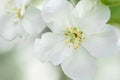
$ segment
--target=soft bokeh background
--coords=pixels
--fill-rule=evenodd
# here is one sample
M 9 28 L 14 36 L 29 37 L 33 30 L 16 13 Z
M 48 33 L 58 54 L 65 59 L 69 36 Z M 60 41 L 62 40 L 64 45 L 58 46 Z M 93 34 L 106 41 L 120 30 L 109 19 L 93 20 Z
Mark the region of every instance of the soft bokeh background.
M 49 63 L 44 63 L 40 62 L 40 61 L 35 55 L 32 41 L 34 40 L 30 39 L 18 39 L 11 42 L 7 42 L 4 40 L 0 38 L 0 80 L 72 80 L 65 76 L 60 67 L 61 66 L 55 66 Z M 120 80 L 120 52 L 119 52 L 115 55 L 107 58 L 97 59 L 98 65 L 98 70 L 94 78 L 94 80 Z M 112 15 L 110 20 L 111 21 L 107 22 L 113 25 L 114 25 L 119 28 L 120 22 L 120 5 L 119 7 L 120 0 L 101 0 L 103 3 L 109 6 L 110 6 L 111 11 Z M 32 0 L 31 3 L 31 5 L 38 7 L 40 10 L 42 5 L 47 0 L 41 1 L 43 0 Z M 74 3 L 74 0 L 70 0 L 74 5 L 80 0 L 76 0 Z M 15 48 L 14 46 L 13 48 L 12 44 L 16 44 Z

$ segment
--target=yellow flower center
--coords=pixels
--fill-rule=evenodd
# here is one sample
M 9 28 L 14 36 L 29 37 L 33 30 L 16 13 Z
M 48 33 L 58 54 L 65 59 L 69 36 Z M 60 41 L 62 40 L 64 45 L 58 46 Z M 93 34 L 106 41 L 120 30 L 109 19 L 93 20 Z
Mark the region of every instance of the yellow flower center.
M 6 9 L 8 14 L 12 14 L 15 15 L 16 18 L 19 19 L 22 17 L 21 14 L 21 6 L 18 6 L 14 5 L 13 1 L 11 0 L 9 0 L 5 6 L 5 10 Z
M 65 40 L 64 43 L 68 45 L 69 48 L 73 46 L 74 49 L 78 49 L 83 41 L 85 40 L 85 36 L 84 38 L 83 33 L 80 29 L 81 28 L 75 27 L 67 27 L 65 33 L 64 31 L 64 36 Z

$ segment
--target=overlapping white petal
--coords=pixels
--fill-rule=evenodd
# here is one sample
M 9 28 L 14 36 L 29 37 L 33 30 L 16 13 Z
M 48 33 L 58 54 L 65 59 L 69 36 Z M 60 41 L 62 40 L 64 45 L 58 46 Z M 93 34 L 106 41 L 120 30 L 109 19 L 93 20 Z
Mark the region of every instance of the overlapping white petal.
M 39 34 L 45 27 L 46 26 L 44 21 L 43 20 L 40 10 L 39 10 L 36 8 L 32 7 L 28 7 L 22 21 L 22 24 L 26 32 L 32 35 Z
M 35 44 L 35 50 L 39 58 L 43 61 L 50 61 L 54 64 L 57 65 L 63 62 L 64 59 L 72 53 L 71 50 L 70 50 L 67 48 L 66 47 L 64 44 L 63 39 L 64 41 L 63 37 L 59 36 L 56 35 L 58 34 L 50 33 L 47 33 L 43 34 L 41 39 L 36 39 Z
M 53 32 L 61 31 L 65 29 L 63 28 L 67 26 L 69 21 L 68 22 L 68 17 L 70 12 L 73 8 L 72 4 L 71 4 L 66 0 L 50 0 L 46 3 L 45 4 L 42 9 L 43 17 L 45 21 L 46 21 L 48 25 L 51 29 Z

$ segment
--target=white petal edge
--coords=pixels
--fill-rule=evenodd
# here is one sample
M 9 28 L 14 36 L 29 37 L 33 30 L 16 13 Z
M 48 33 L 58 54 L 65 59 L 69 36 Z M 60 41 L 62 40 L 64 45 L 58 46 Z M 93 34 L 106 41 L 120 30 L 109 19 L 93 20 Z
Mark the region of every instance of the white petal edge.
M 8 40 L 12 40 L 17 36 L 16 27 L 16 26 L 13 16 L 6 14 L 4 16 L 3 14 L 0 18 L 0 34 L 4 39 Z
M 95 57 L 93 57 L 81 46 L 78 52 L 75 53 L 74 51 L 73 54 L 69 57 L 66 59 L 65 60 L 61 65 L 62 69 L 67 76 L 74 80 L 93 80 L 94 77 L 96 72 L 97 67 L 96 63 L 96 59 L 93 58 Z

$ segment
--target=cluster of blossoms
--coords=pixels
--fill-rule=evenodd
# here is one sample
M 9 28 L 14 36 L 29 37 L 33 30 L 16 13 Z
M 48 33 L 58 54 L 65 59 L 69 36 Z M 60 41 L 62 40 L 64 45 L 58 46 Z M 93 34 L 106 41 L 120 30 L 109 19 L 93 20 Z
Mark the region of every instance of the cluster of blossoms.
M 1 1 L 0 4 L 0 12 L 1 10 L 0 15 L 0 36 L 7 40 L 12 40 L 19 36 L 23 36 L 23 35 L 27 34 L 31 36 L 35 36 L 39 34 L 44 28 L 45 27 L 45 23 L 42 18 L 41 11 L 38 9 L 34 7 L 30 6 L 29 5 L 30 0 L 19 0 L 21 1 L 15 0 L 3 0 L 5 1 Z
M 110 10 L 108 6 L 104 5 L 98 0 L 82 0 L 74 7 L 71 3 L 66 0 L 48 0 L 43 6 L 41 11 L 38 9 L 29 5 L 29 0 L 7 0 L 0 2 L 1 8 L 0 6 L 0 10 L 3 12 L 0 12 L 0 36 L 4 38 L 4 39 L 11 40 L 15 39 L 17 37 L 25 35 L 23 34 L 28 34 L 32 36 L 40 35 L 40 32 L 46 27 L 47 27 L 52 31 L 42 34 L 41 38 L 37 37 L 37 39 L 35 39 L 35 51 L 40 59 L 41 61 L 46 62 L 46 61 L 51 62 L 55 65 L 61 65 L 62 69 L 67 76 L 74 80 L 93 80 L 93 76 L 95 75 L 97 69 L 96 58 L 100 57 L 104 57 L 117 53 L 118 49 L 119 49 L 118 44 L 117 44 L 119 40 L 117 35 L 116 32 L 116 28 L 109 24 L 107 24 L 107 22 L 110 18 Z

